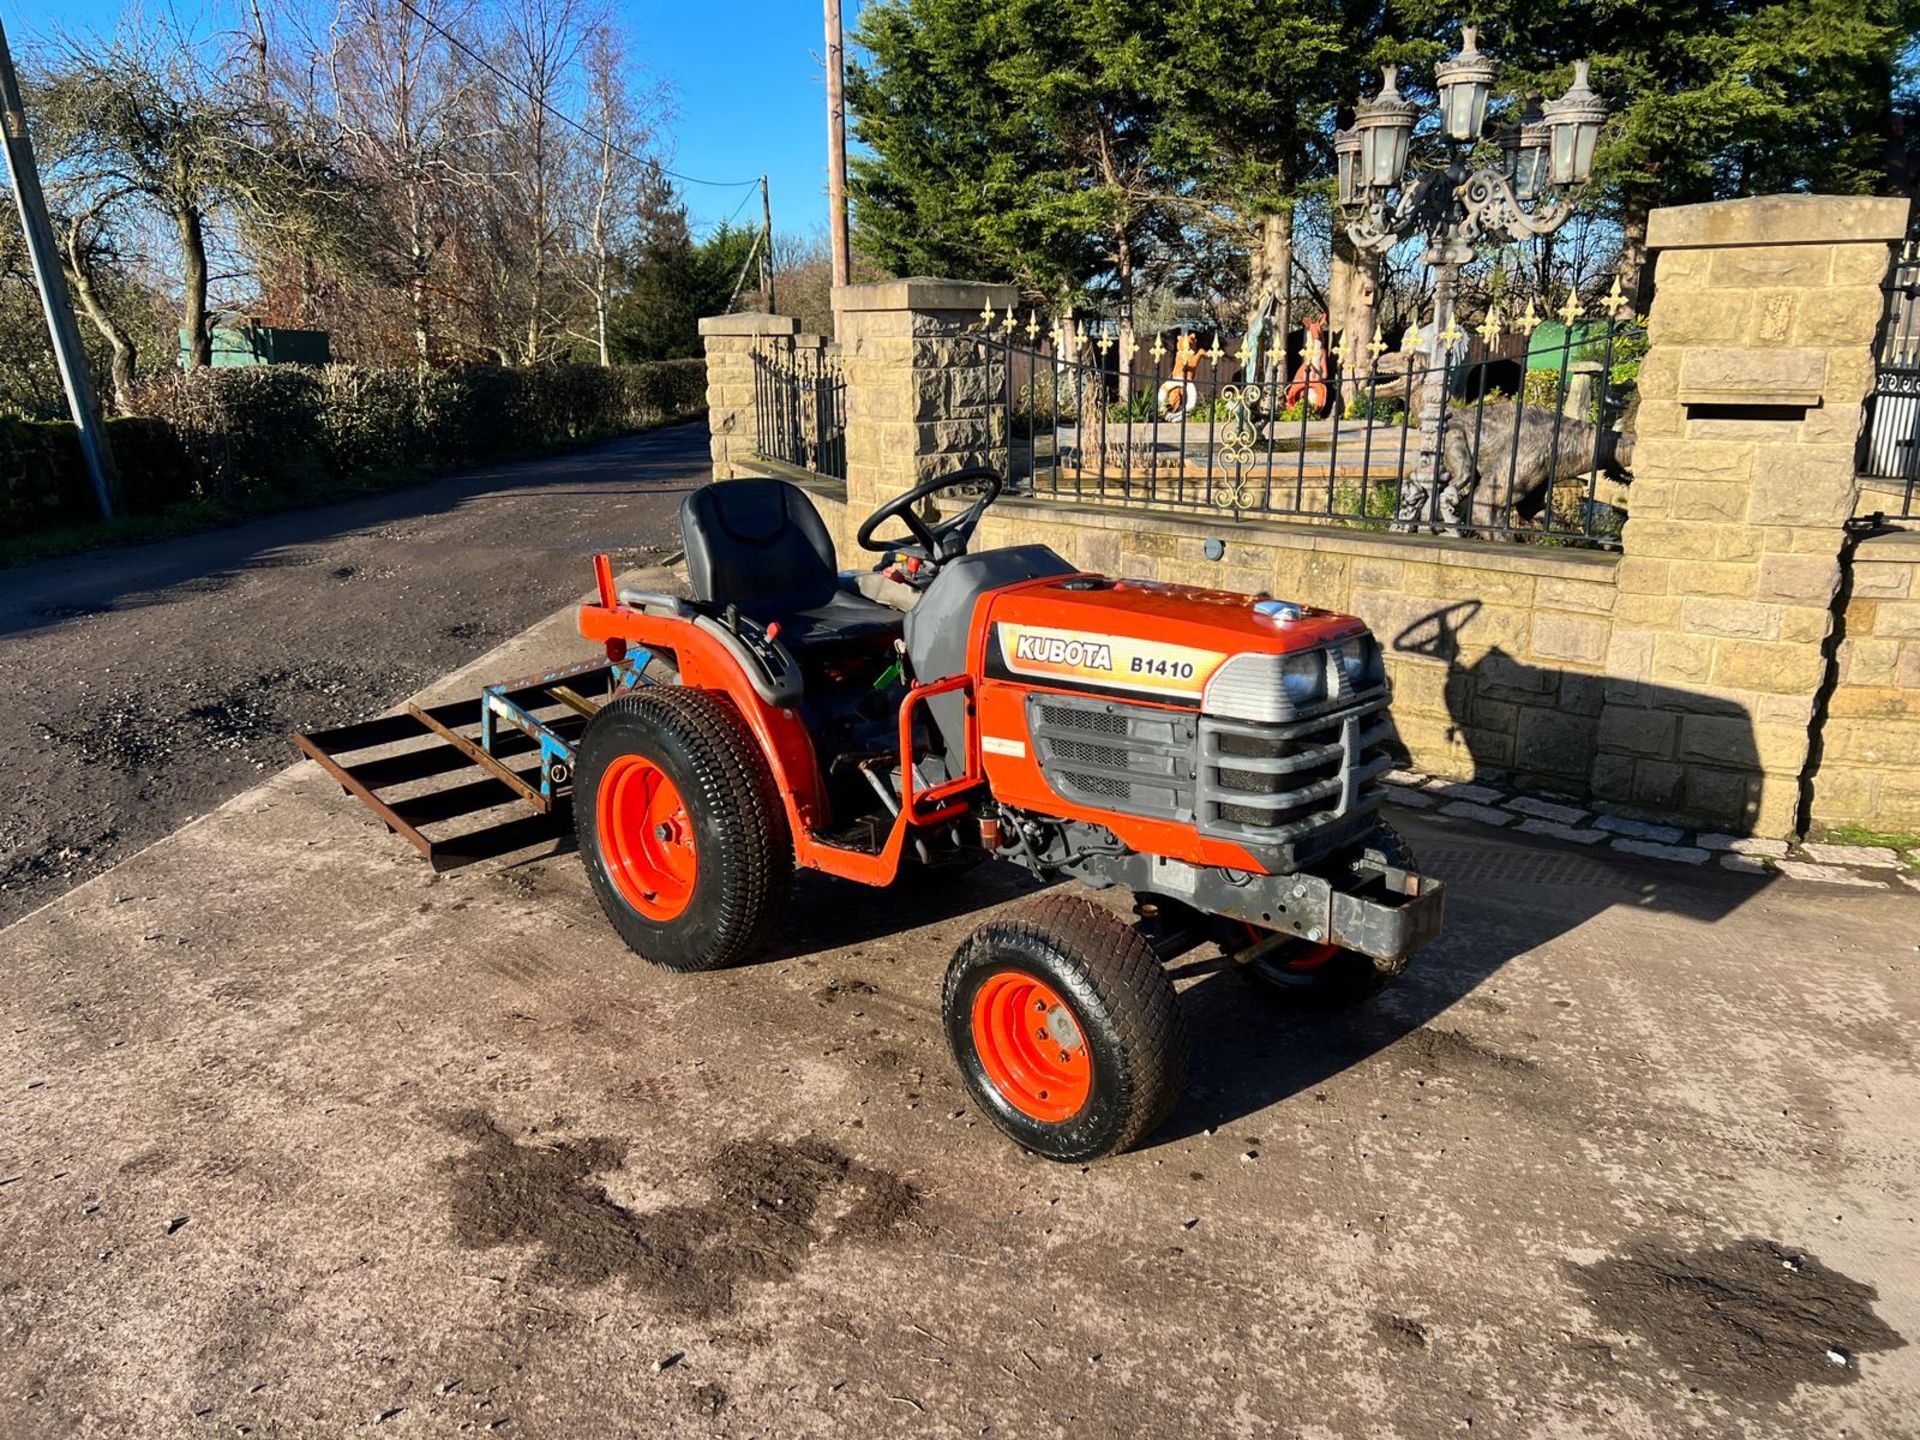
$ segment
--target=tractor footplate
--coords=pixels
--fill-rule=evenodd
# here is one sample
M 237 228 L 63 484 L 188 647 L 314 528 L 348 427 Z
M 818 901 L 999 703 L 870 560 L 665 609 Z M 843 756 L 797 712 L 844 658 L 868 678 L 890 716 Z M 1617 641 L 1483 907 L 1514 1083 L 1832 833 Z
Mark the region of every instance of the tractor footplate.
M 479 698 L 423 707 L 411 704 L 401 713 L 293 737 L 297 747 L 370 808 L 386 827 L 422 851 L 437 872 L 500 856 L 559 837 L 567 829 L 574 745 L 591 717 L 619 685 L 636 682 L 638 668 L 597 660 L 488 687 Z

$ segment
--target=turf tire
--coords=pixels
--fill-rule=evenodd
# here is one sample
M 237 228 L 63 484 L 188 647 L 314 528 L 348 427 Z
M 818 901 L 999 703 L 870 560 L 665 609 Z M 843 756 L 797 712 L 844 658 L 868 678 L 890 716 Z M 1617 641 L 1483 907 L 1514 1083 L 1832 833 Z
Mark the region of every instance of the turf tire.
M 950 1047 L 971 1097 L 995 1124 L 1023 1147 L 1057 1162 L 1083 1162 L 1126 1151 L 1152 1132 L 1174 1107 L 1186 1084 L 1188 1035 L 1171 981 L 1147 941 L 1130 925 L 1081 895 L 1046 895 L 978 928 L 958 949 L 948 969 L 943 992 L 943 1018 Z M 1017 1107 L 990 1080 L 974 1040 L 974 1000 L 987 980 L 1009 969 L 1038 978 L 1070 1006 L 1087 1048 L 1092 1070 L 1090 1092 L 1078 1112 L 1058 1122 L 1037 1120 Z
M 608 702 L 590 722 L 578 746 L 573 819 L 588 877 L 605 914 L 631 950 L 650 963 L 678 972 L 707 971 L 747 959 L 765 948 L 784 911 L 792 875 L 792 845 L 784 811 L 760 748 L 734 706 L 718 692 L 652 685 Z M 684 801 L 698 859 L 692 894 L 680 914 L 664 922 L 646 916 L 622 895 L 609 872 L 598 821 L 600 783 L 610 763 L 625 755 L 643 755 L 670 778 Z

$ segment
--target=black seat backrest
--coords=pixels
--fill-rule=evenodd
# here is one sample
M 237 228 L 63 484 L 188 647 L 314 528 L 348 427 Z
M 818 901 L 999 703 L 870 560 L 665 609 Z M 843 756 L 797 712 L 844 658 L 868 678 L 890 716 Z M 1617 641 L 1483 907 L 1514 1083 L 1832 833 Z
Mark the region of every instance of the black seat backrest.
M 796 486 L 778 479 L 756 478 L 713 482 L 688 493 L 681 506 L 680 518 L 690 582 L 696 601 L 735 605 L 752 617 L 784 615 L 828 603 L 839 588 L 832 538 L 808 496 Z

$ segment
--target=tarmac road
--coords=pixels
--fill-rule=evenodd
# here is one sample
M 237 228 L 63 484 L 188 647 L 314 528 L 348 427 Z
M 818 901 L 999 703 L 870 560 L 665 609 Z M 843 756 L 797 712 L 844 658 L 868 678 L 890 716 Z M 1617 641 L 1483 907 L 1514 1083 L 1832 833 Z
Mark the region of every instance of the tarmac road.
M 1172 966 L 1196 1042 L 1188 1097 L 1138 1152 L 1084 1168 L 1024 1156 L 980 1118 L 957 1083 L 937 1019 L 941 972 L 964 934 L 1032 889 L 1011 866 L 885 893 L 803 875 L 772 954 L 714 975 L 670 975 L 635 961 L 600 917 L 574 854 L 435 874 L 310 763 L 289 768 L 0 933 L 0 1435 L 384 1437 L 1239 1436 L 1296 1440 L 1446 1440 L 1463 1436 L 1914 1440 L 1920 1408 L 1920 1062 L 1914 896 L 1688 871 L 1410 815 L 1404 827 L 1424 866 L 1449 882 L 1448 930 L 1396 987 L 1346 1015 L 1302 1016 L 1259 1004 L 1217 957 L 1197 951 Z M 586 651 L 564 611 L 434 689 L 433 700 Z
M 590 554 L 608 548 L 622 569 L 677 550 L 676 505 L 709 466 L 707 428 L 696 421 L 562 456 L 468 472 L 434 483 L 280 515 L 213 532 L 0 572 L 0 662 L 12 711 L 0 737 L 0 770 L 18 799 L 0 812 L 0 923 L 16 918 L 206 811 L 289 762 L 288 733 L 374 715 L 591 588 Z

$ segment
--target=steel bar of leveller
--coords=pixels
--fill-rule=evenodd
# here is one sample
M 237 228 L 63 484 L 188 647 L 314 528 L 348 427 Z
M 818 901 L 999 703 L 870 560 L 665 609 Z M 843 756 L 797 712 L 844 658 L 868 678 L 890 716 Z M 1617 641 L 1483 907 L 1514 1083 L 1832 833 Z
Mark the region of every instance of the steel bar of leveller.
M 545 815 L 552 806 L 549 798 L 531 786 L 516 773 L 477 743 L 468 739 L 418 706 L 408 705 L 408 712 L 477 765 L 508 786 L 539 813 Z
M 580 695 L 569 686 L 558 684 L 547 687 L 551 695 L 583 717 L 590 719 L 599 713 L 601 705 Z
M 368 806 L 392 833 L 397 833 L 430 859 L 434 860 L 434 845 L 427 837 L 392 810 L 374 791 L 358 779 L 305 735 L 295 735 L 296 747 L 317 763 L 346 789 Z

